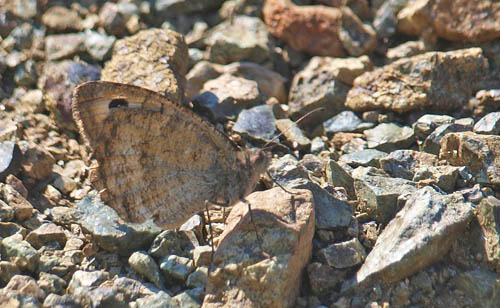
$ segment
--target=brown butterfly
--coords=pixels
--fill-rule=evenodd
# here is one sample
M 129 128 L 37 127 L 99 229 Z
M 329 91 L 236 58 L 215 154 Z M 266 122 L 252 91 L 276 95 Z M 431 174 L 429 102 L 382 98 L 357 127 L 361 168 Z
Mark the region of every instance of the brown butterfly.
M 74 118 L 82 134 L 88 143 L 98 164 L 93 170 L 91 177 L 92 184 L 99 191 L 103 201 L 115 209 L 124 220 L 132 222 L 141 222 L 151 219 L 159 226 L 165 229 L 177 228 L 193 215 L 205 208 L 205 202 L 221 205 L 232 205 L 252 192 L 261 175 L 268 167 L 271 157 L 262 150 L 242 150 L 211 124 L 187 108 L 170 100 L 158 93 L 146 89 L 131 85 L 100 81 L 93 81 L 82 84 L 75 89 L 72 104 Z

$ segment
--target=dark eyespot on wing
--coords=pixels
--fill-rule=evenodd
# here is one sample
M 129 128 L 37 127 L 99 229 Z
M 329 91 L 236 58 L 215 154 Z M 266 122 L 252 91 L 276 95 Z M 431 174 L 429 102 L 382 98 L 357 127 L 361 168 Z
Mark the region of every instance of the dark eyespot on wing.
M 127 107 L 129 106 L 128 101 L 124 100 L 126 99 L 114 99 L 110 101 L 109 106 L 110 109 L 114 108 Z

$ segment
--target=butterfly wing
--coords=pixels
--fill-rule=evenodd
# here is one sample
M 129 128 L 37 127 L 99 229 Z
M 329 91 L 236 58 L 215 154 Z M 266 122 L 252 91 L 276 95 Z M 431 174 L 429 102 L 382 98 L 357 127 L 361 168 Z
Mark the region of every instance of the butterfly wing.
M 89 144 L 98 163 L 95 173 L 91 178 L 93 186 L 100 191 L 103 201 L 114 208 L 124 220 L 134 222 L 142 222 L 150 218 L 162 228 L 170 229 L 178 227 L 190 217 L 204 208 L 205 200 L 211 201 L 216 199 L 222 183 L 232 180 L 231 175 L 241 167 L 235 146 L 211 125 L 184 107 L 174 103 L 157 93 L 141 88 L 129 85 L 99 81 L 82 84 L 75 89 L 73 101 L 73 114 L 82 134 Z

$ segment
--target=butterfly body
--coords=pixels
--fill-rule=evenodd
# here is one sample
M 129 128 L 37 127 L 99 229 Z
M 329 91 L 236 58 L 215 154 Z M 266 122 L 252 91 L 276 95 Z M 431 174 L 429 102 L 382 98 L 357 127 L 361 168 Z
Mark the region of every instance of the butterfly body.
M 261 150 L 243 150 L 236 146 L 212 125 L 188 109 L 155 92 L 135 86 L 101 81 L 84 83 L 75 89 L 73 101 L 73 115 L 80 131 L 88 143 L 98 164 L 91 176 L 92 185 L 99 191 L 104 202 L 113 207 L 125 221 L 140 222 L 151 219 L 162 228 L 167 229 L 177 228 L 194 214 L 204 209 L 206 201 L 217 204 L 232 205 L 252 191 L 269 163 L 269 156 Z

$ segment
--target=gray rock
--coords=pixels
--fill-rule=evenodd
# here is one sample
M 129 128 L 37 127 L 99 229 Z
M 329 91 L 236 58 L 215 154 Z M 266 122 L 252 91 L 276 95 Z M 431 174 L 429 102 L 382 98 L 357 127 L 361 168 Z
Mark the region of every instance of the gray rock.
M 187 278 L 186 282 L 186 286 L 192 288 L 204 288 L 206 284 L 208 277 L 208 268 L 206 267 L 197 267 L 195 271 L 190 274 Z
M 197 248 L 199 244 L 198 243 L 196 237 L 192 231 L 179 231 L 165 230 L 156 237 L 153 242 L 148 252 L 152 256 L 159 259 L 171 255 L 177 255 L 185 257 L 191 257 L 193 250 Z
M 346 191 L 350 198 L 355 199 L 354 181 L 352 177 L 343 167 L 333 160 L 329 160 L 326 166 L 326 175 L 328 183 L 334 187 L 343 187 Z
M 444 124 L 449 124 L 453 123 L 455 119 L 452 117 L 447 115 L 443 115 L 425 114 L 418 119 L 412 126 L 414 130 L 417 140 L 423 140 L 429 135 L 438 127 Z
M 240 61 L 247 61 L 257 63 L 262 63 L 268 60 L 274 47 L 274 39 L 270 34 L 267 27 L 260 18 L 241 15 L 232 18 L 232 20 L 225 21 L 214 27 L 204 41 L 209 47 L 208 52 L 210 61 L 216 63 L 225 64 Z
M 53 241 L 57 242 L 61 246 L 59 247 L 63 247 L 66 243 L 67 238 L 63 228 L 52 223 L 44 223 L 39 227 L 31 232 L 26 236 L 26 240 L 34 247 L 38 249 L 47 244 Z
M 364 132 L 368 144 L 368 148 L 373 148 L 377 149 L 381 151 L 389 152 L 400 149 L 404 149 L 409 147 L 413 144 L 415 140 L 415 136 L 412 128 L 406 126 L 402 127 L 396 124 L 392 123 L 383 123 L 376 126 L 375 128 L 366 130 Z
M 81 307 L 76 298 L 70 294 L 59 295 L 52 293 L 45 298 L 45 299 L 43 303 L 43 307 L 67 308 L 79 308 Z
M 366 257 L 366 253 L 363 247 L 357 238 L 345 242 L 332 244 L 324 248 L 320 249 L 317 253 L 317 257 L 324 263 L 335 268 L 340 269 L 351 267 L 359 264 L 363 262 Z
M 35 0 L 14 0 L 9 3 L 9 6 L 12 13 L 21 18 L 25 19 L 29 19 L 35 17 L 38 11 L 37 10 L 37 1 Z
M 106 32 L 119 37 L 129 34 L 129 30 L 127 26 L 127 22 L 135 12 L 131 11 L 127 11 L 126 7 L 122 5 L 110 2 L 106 2 L 100 9 L 99 14 L 99 25 L 103 27 L 106 31 Z M 134 6 L 136 5 L 131 3 L 130 4 Z
M 46 293 L 41 289 L 33 278 L 29 276 L 23 275 L 14 275 L 10 280 L 5 287 L 4 290 L 20 292 L 19 293 L 33 296 L 41 301 L 46 297 Z
M 14 263 L 7 261 L 0 261 L 0 280 L 4 286 L 6 284 L 10 281 L 10 279 L 16 275 L 20 274 L 20 270 L 19 269 Z
M 340 156 L 339 161 L 340 162 L 347 164 L 353 167 L 363 166 L 367 166 L 378 167 L 379 165 L 379 161 L 384 158 L 389 154 L 378 150 L 372 149 L 366 149 L 368 150 L 363 150 L 356 152 Z
M 109 279 L 109 273 L 104 271 L 87 271 L 77 270 L 73 275 L 69 283 L 67 290 L 68 293 L 74 293 L 77 289 L 82 288 L 87 288 L 96 287 L 105 281 Z
M 18 266 L 21 270 L 25 270 L 34 273 L 37 267 L 40 258 L 40 254 L 26 241 L 17 239 L 14 235 L 11 237 L 3 238 L 1 242 L 1 248 L 2 256 L 5 256 L 6 259 Z
M 370 53 L 377 47 L 377 36 L 375 31 L 371 25 L 363 23 L 356 14 L 353 13 L 349 7 L 345 6 L 342 9 L 342 26 L 339 32 L 339 38 L 343 46 L 351 56 L 359 56 Z
M 236 122 L 233 127 L 233 131 L 240 134 L 247 136 L 253 139 L 262 140 L 271 140 L 275 136 L 276 132 L 276 121 L 273 113 L 270 107 L 266 105 L 260 105 L 252 108 L 248 110 L 244 110 L 240 113 Z
M 43 14 L 41 19 L 43 24 L 52 30 L 56 32 L 74 32 L 82 30 L 82 20 L 77 11 L 69 9 L 63 6 L 56 5 L 47 9 Z
M 177 300 L 168 294 L 162 291 L 156 293 L 156 294 L 137 299 L 136 304 L 138 308 L 161 308 L 180 307 Z
M 441 141 L 445 135 L 449 133 L 471 131 L 473 127 L 468 125 L 463 125 L 455 123 L 451 124 L 444 124 L 436 128 L 425 140 L 422 147 L 422 150 L 429 153 L 437 155 L 439 154 L 441 146 Z
M 159 288 L 164 288 L 164 281 L 160 273 L 159 268 L 154 259 L 145 252 L 143 251 L 135 252 L 129 257 L 128 262 L 132 269 L 138 273 L 145 277 L 156 286 Z
M 310 152 L 313 154 L 317 154 L 326 149 L 326 145 L 322 138 L 318 136 L 312 139 L 311 144 Z
M 0 181 L 4 181 L 6 177 L 10 174 L 17 174 L 21 166 L 22 156 L 21 150 L 17 144 L 13 142 L 9 141 L 0 142 Z
M 7 205 L 4 201 L 0 200 L 0 222 L 4 222 L 13 220 L 14 218 L 15 212 L 13 208 Z
M 43 272 L 42 271 L 39 275 L 39 279 L 38 279 L 37 283 L 42 290 L 47 294 L 57 294 L 61 295 L 64 293 L 67 286 L 67 282 L 63 279 L 59 277 L 56 275 Z
M 85 37 L 83 33 L 72 33 L 68 34 L 60 34 L 50 35 L 46 36 L 45 41 L 45 51 L 47 55 L 47 58 L 51 61 L 59 60 L 71 58 L 74 56 L 81 54 L 85 51 L 84 40 L 85 42 Z
M 163 17 L 170 16 L 176 16 L 186 14 L 194 13 L 198 12 L 199 13 L 212 9 L 219 7 L 223 1 L 221 0 L 159 0 L 154 2 L 154 9 L 156 13 Z
M 18 224 L 9 222 L 0 222 L 0 237 L 2 238 L 6 238 L 17 234 L 21 238 L 22 238 L 26 235 L 27 231 L 25 228 Z
M 308 278 L 312 293 L 319 296 L 324 296 L 329 294 L 332 292 L 345 280 L 346 272 L 341 270 L 335 269 L 328 265 L 317 262 L 313 262 L 308 265 L 306 269 Z
M 482 118 L 474 125 L 473 130 L 475 133 L 486 134 L 496 135 L 500 134 L 500 112 L 493 112 L 486 115 Z
M 412 180 L 415 174 L 415 169 L 422 166 L 432 166 L 438 163 L 438 158 L 436 155 L 410 150 L 397 150 L 392 152 L 388 156 L 384 157 L 379 160 L 380 166 L 386 172 L 393 177 L 397 177 Z
M 316 215 L 316 229 L 325 230 L 332 230 L 341 227 L 348 227 L 352 218 L 352 210 L 350 205 L 345 201 L 336 198 L 316 183 L 311 181 L 306 170 L 290 155 L 285 155 L 271 165 L 268 170 L 274 180 L 286 188 L 295 189 L 308 189 L 313 193 Z
M 300 71 L 296 73 L 292 82 L 289 93 L 289 104 L 291 118 L 296 119 L 317 108 L 324 108 L 319 112 L 315 112 L 300 122 L 300 127 L 309 127 L 314 126 L 326 120 L 345 109 L 344 104 L 349 88 L 347 84 L 337 79 L 338 72 L 328 70 L 331 65 L 328 60 L 323 60 L 326 58 L 317 57 L 313 57 L 305 67 Z
M 487 261 L 491 263 L 496 270 L 500 270 L 500 222 L 497 217 L 500 210 L 500 200 L 490 195 L 489 197 L 482 199 L 478 207 L 477 217 L 484 239 L 484 251 Z
M 443 195 L 430 187 L 424 187 L 412 195 L 405 206 L 381 233 L 374 248 L 368 255 L 364 263 L 354 278 L 346 282 L 341 289 L 345 291 L 368 286 L 374 283 L 389 283 L 396 282 L 409 276 L 438 260 L 440 260 L 459 236 L 473 216 L 473 205 L 465 201 L 462 195 L 457 193 L 448 195 Z
M 85 31 L 85 36 L 84 45 L 87 52 L 92 58 L 93 60 L 98 61 L 102 61 L 110 59 L 112 49 L 116 40 L 115 36 L 110 36 L 93 31 Z
M 174 255 L 169 256 L 164 258 L 160 261 L 160 268 L 164 275 L 174 281 L 178 281 L 184 283 L 189 275 L 194 271 L 194 266 L 193 261 L 187 258 Z
M 205 266 L 209 266 L 211 262 L 212 247 L 211 247 L 207 245 L 203 245 L 205 246 L 200 246 L 196 247 L 193 251 L 193 256 L 194 264 L 196 267 Z
M 182 292 L 173 297 L 175 298 L 173 299 L 177 300 L 179 307 L 196 308 L 202 307 L 201 306 L 201 301 L 188 291 L 184 291 L 186 292 Z
M 404 179 L 387 177 L 376 175 L 364 175 L 358 176 L 353 172 L 355 192 L 360 202 L 359 207 L 378 222 L 385 223 L 389 222 L 394 216 L 398 210 L 397 205 L 397 200 L 400 195 L 417 191 L 416 183 Z
M 14 74 L 14 80 L 17 85 L 20 86 L 29 88 L 35 85 L 37 81 L 38 76 L 36 71 L 35 62 L 32 60 L 27 60 L 27 61 L 23 63 L 23 64 L 16 67 Z
M 464 293 L 472 302 L 472 306 L 477 307 L 497 307 L 500 303 L 500 287 L 498 282 L 500 278 L 500 274 L 481 269 L 473 270 L 461 273 L 454 277 L 451 282 L 454 287 Z
M 160 291 L 160 290 L 151 284 L 147 283 L 143 283 L 137 280 L 125 277 L 121 277 L 114 280 L 112 286 L 113 289 L 124 296 L 126 302 L 134 301 L 141 297 L 152 295 Z M 111 281 L 107 281 L 106 284 L 110 282 Z
M 378 8 L 375 14 L 373 24 L 379 38 L 386 38 L 391 36 L 395 34 L 397 29 L 396 30 L 397 21 L 396 17 L 399 11 L 404 8 L 409 1 L 407 0 L 401 0 L 397 1 L 384 1 L 382 5 Z
M 83 230 L 92 234 L 94 241 L 103 249 L 112 252 L 116 252 L 122 255 L 126 255 L 136 250 L 146 249 L 150 246 L 154 239 L 162 230 L 151 221 L 140 224 L 128 223 L 122 221 L 114 210 L 101 202 L 99 197 L 94 193 L 90 193 L 84 199 L 77 203 L 74 214 L 74 221 L 80 225 Z
M 277 128 L 283 134 L 282 136 L 286 139 L 282 142 L 287 145 L 294 149 L 305 151 L 309 151 L 311 144 L 311 140 L 305 136 L 297 124 L 289 119 L 280 119 L 276 120 L 276 124 Z
M 450 193 L 454 191 L 460 172 L 460 167 L 448 166 L 423 166 L 415 169 L 415 173 L 412 181 L 433 184 L 437 185 L 438 187 L 446 192 Z
M 360 125 L 362 121 L 354 112 L 350 111 L 343 111 L 338 114 L 324 122 L 323 123 L 323 127 L 325 132 L 328 136 L 332 136 L 334 134 L 338 132 L 357 132 Z
M 0 305 L 14 308 L 40 308 L 42 307 L 38 299 L 32 295 L 28 294 L 24 294 L 14 291 L 2 290 L 0 293 Z

